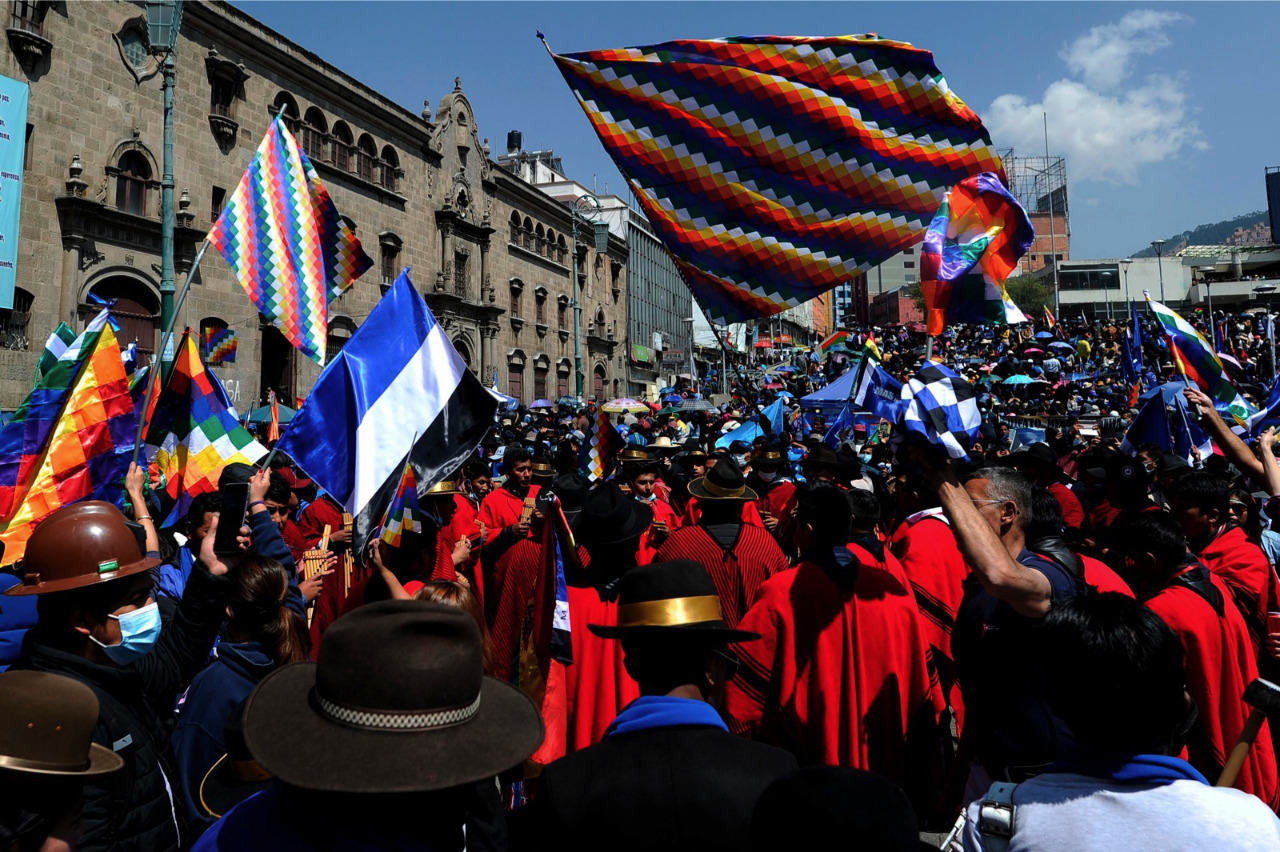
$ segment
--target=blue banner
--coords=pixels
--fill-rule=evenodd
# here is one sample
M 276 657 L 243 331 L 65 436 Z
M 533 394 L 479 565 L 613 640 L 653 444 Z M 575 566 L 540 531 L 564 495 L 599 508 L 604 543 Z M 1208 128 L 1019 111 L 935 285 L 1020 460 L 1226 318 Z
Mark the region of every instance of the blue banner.
M 0 308 L 12 310 L 13 304 L 20 237 L 20 219 L 29 88 L 26 83 L 0 76 Z

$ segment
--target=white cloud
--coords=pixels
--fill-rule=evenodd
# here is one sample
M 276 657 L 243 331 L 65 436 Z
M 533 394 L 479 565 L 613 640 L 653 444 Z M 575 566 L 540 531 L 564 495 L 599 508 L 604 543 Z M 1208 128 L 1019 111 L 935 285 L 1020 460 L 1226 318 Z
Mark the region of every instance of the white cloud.
M 1149 10 L 1135 10 L 1126 14 L 1117 22 L 1094 27 L 1061 50 L 1060 55 L 1070 70 L 1083 78 L 1085 83 L 1096 89 L 1110 89 L 1119 85 L 1131 72 L 1132 59 L 1136 55 L 1151 54 L 1172 44 L 1165 30 L 1170 25 L 1191 20 L 1187 16 L 1176 12 Z
M 1125 82 L 1133 74 L 1132 58 L 1171 45 L 1163 29 L 1186 18 L 1182 14 L 1139 10 L 1128 13 L 1117 22 L 1092 28 L 1063 49 L 1062 56 L 1073 76 L 1051 83 L 1037 101 L 1019 93 L 998 96 L 982 116 L 995 144 L 1028 155 L 1044 151 L 1044 113 L 1048 113 L 1050 152 L 1064 154 L 1072 181 L 1094 180 L 1120 184 L 1135 184 L 1142 166 L 1176 158 L 1185 149 L 1203 150 L 1208 147 L 1191 113 L 1181 78 L 1155 73 L 1137 82 Z

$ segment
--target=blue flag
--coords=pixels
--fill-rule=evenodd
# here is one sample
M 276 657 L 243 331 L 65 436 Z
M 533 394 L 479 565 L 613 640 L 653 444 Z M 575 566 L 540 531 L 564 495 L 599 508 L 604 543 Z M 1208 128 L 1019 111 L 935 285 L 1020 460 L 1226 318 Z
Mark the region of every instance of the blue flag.
M 870 412 L 893 423 L 897 423 L 901 419 L 903 404 L 901 398 L 902 384 L 881 367 L 868 363 L 859 384 L 851 399 L 859 409 Z
M 1154 393 L 1144 404 L 1126 432 L 1121 444 L 1121 451 L 1135 456 L 1140 446 L 1149 443 L 1159 446 L 1163 452 L 1172 452 L 1174 443 L 1164 399 L 1162 393 Z
M 761 422 L 767 421 L 774 440 L 779 438 L 785 433 L 785 410 L 783 399 L 779 398 L 761 412 L 760 417 Z
M 831 424 L 824 437 L 824 443 L 834 449 L 838 448 L 840 444 L 842 430 L 852 428 L 855 422 L 848 404 L 846 404 L 835 421 Z

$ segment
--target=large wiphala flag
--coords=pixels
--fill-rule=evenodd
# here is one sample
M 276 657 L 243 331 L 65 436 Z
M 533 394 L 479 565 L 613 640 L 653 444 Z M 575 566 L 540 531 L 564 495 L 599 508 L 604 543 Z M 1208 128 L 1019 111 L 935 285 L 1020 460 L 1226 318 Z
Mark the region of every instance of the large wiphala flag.
M 341 293 L 374 264 L 343 220 L 310 162 L 278 115 L 207 238 L 234 269 L 240 284 L 261 313 L 270 319 L 291 343 L 309 357 L 323 365 L 326 351 L 328 302 Z
M 294 417 L 278 446 L 355 518 L 355 544 L 361 551 L 386 513 L 402 479 L 406 458 L 411 463 L 419 495 L 448 476 L 475 450 L 493 421 L 498 402 L 469 370 L 404 271 L 332 362 L 325 368 L 304 405 Z
M 722 324 L 775 314 L 844 283 L 919 240 L 949 188 L 972 174 L 1004 171 L 979 116 L 950 89 L 929 52 L 906 43 L 865 35 L 828 37 L 759 36 L 709 40 L 680 40 L 649 46 L 551 55 L 708 317 Z

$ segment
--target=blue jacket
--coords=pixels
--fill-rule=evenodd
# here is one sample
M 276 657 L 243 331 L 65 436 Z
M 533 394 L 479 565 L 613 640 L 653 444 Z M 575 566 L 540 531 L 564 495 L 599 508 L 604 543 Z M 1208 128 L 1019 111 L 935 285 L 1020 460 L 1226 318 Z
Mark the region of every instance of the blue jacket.
M 224 725 L 235 709 L 248 697 L 259 681 L 275 668 L 275 663 L 257 642 L 239 643 L 222 642 L 216 648 L 211 663 L 194 678 L 178 708 L 177 725 L 172 736 L 172 744 L 178 766 L 178 774 L 191 838 L 196 836 L 215 822 L 199 808 L 199 787 L 210 767 L 225 754 Z
M 23 639 L 28 629 L 34 626 L 38 619 L 36 606 L 38 597 L 34 595 L 16 596 L 4 596 L 2 592 L 19 583 L 21 578 L 9 573 L 0 573 L 0 672 L 7 670 L 19 657 Z
M 282 564 L 289 576 L 289 592 L 285 604 L 306 619 L 306 602 L 298 586 L 297 566 L 290 549 L 285 543 L 277 525 L 272 519 L 269 512 L 250 512 L 248 518 L 253 550 L 262 556 L 274 559 Z

